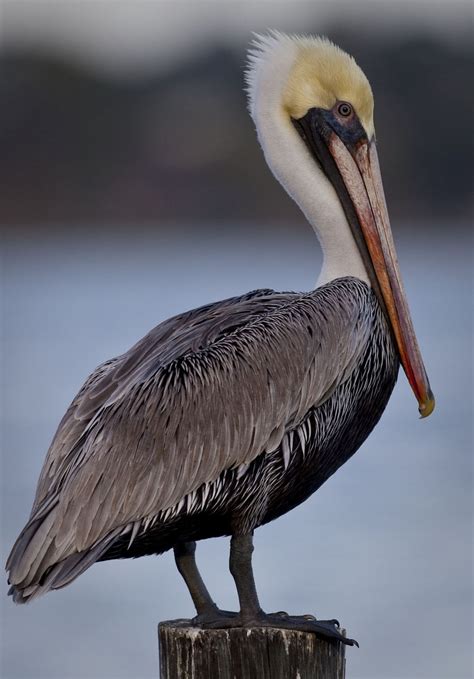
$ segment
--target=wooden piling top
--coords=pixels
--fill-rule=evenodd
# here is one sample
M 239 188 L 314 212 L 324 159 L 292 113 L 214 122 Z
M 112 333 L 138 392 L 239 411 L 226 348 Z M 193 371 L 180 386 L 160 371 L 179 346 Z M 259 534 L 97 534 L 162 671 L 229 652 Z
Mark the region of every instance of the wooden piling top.
M 160 679 L 345 679 L 345 644 L 319 638 L 313 633 L 265 627 L 203 630 L 193 626 L 190 620 L 180 619 L 159 623 Z

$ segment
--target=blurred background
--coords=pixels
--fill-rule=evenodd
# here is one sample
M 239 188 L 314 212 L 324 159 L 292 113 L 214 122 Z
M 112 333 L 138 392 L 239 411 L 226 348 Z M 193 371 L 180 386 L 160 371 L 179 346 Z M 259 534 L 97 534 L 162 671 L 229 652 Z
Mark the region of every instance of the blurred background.
M 309 289 L 314 285 L 322 258 L 315 238 L 299 211 L 267 171 L 246 107 L 242 74 L 251 33 L 274 28 L 289 32 L 324 33 L 354 55 L 371 81 L 376 101 L 376 126 L 385 188 L 409 300 L 438 406 L 428 421 L 418 421 L 416 405 L 403 375 L 379 426 L 355 457 L 305 504 L 256 533 L 255 564 L 263 608 L 339 618 L 362 647 L 347 652 L 347 679 L 467 679 L 472 676 L 472 106 L 472 11 L 470 3 L 457 1 L 339 2 L 138 1 L 5 0 L 1 3 L 0 108 L 0 219 L 2 227 L 2 462 L 1 491 L 3 563 L 28 514 L 45 451 L 70 400 L 96 364 L 125 350 L 159 321 L 188 308 L 256 288 Z M 191 603 L 169 555 L 97 564 L 66 589 L 24 607 L 13 606 L 3 585 L 1 675 L 5 679 L 151 679 L 158 676 L 156 625 L 159 620 L 192 615 Z M 201 543 L 197 555 L 211 590 L 221 606 L 235 609 L 236 598 L 227 566 L 228 539 Z

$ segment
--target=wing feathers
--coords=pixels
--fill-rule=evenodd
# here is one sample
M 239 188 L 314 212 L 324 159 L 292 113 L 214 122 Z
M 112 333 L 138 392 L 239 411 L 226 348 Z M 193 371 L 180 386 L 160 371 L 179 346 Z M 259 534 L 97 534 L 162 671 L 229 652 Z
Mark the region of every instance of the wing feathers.
M 340 382 L 347 378 L 365 344 L 364 327 L 360 321 L 362 301 L 369 291 L 364 283 L 352 281 L 350 290 L 338 281 L 308 294 L 257 292 L 183 314 L 160 325 L 127 353 L 100 366 L 86 382 L 63 419 L 51 447 L 41 475 L 31 519 L 9 561 L 13 585 L 34 586 L 39 564 L 48 575 L 41 588 L 61 587 L 82 572 L 128 524 L 133 524 L 177 504 L 187 495 L 192 509 L 193 492 L 206 483 L 215 481 L 224 470 L 235 466 L 243 470 L 259 453 L 276 449 L 289 431 L 300 425 L 309 409 L 323 402 Z M 37 518 L 49 502 L 54 507 L 37 523 Z M 305 445 L 304 433 L 298 432 L 303 450 Z M 37 596 L 37 590 L 28 590 L 26 596 Z

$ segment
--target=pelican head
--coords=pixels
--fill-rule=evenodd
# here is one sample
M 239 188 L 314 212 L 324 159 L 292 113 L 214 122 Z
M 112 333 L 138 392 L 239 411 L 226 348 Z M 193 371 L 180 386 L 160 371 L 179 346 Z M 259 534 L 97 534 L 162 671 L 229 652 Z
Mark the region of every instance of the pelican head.
M 356 276 L 371 285 L 377 295 L 391 327 L 403 367 L 418 402 L 421 416 L 427 417 L 434 409 L 434 400 L 419 349 L 402 283 L 386 205 L 376 149 L 373 115 L 374 101 L 369 81 L 352 57 L 325 38 L 299 37 L 273 32 L 267 36 L 257 37 L 250 52 L 247 79 L 250 111 L 268 164 L 276 177 L 298 204 L 316 231 L 324 251 L 324 262 L 319 284 L 344 276 Z

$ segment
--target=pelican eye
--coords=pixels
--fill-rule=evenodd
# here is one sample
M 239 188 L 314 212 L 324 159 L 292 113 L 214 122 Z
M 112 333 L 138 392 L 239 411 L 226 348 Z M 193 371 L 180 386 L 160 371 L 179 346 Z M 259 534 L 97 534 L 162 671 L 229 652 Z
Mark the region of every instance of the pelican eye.
M 343 102 L 338 105 L 338 109 L 337 109 L 339 114 L 344 117 L 349 117 L 352 113 L 353 110 L 351 105 L 349 103 Z

